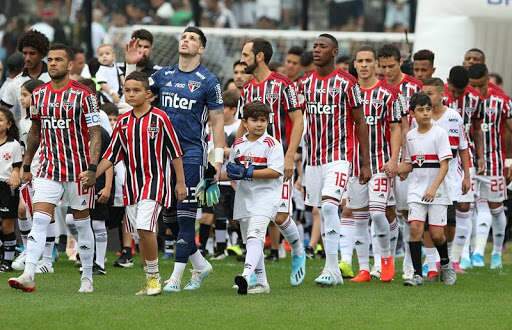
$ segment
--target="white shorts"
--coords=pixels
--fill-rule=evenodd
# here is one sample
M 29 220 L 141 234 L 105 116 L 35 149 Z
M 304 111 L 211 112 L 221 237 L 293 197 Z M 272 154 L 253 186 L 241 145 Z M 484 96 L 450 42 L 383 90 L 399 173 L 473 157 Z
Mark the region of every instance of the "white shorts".
M 408 189 L 408 177 L 407 179 L 403 181 L 397 176 L 395 177 L 394 188 L 394 192 L 396 203 L 396 209 L 400 211 L 407 211 L 409 208 L 407 201 Z
M 33 215 L 33 208 L 32 206 L 33 202 L 34 190 L 31 182 L 27 182 L 29 183 L 22 184 L 20 187 L 20 199 L 25 206 L 27 218 L 32 219 Z
M 466 194 L 461 194 L 458 198 L 457 202 L 462 203 L 471 203 L 475 202 L 477 190 L 478 183 L 477 182 L 476 175 L 476 171 L 474 167 L 472 167 L 468 170 L 470 170 L 470 180 L 471 184 L 470 189 Z
M 478 186 L 479 198 L 492 202 L 500 203 L 507 199 L 506 188 L 506 182 L 504 176 L 482 176 L 478 175 L 477 178 Z
M 157 231 L 157 222 L 160 212 L 162 208 L 161 204 L 153 200 L 146 199 L 136 203 L 132 205 L 126 206 L 126 213 L 129 224 L 129 231 L 133 232 L 136 230 L 143 230 L 155 232 Z
M 393 185 L 394 187 L 394 179 L 389 177 L 384 173 L 377 173 L 372 176 L 367 184 L 361 185 L 358 177 L 351 177 L 349 181 L 348 192 L 348 198 L 349 202 L 348 206 L 352 209 L 358 209 L 370 206 L 370 208 L 385 208 L 388 206 L 394 206 L 396 203 L 394 196 Z
M 246 243 L 248 237 L 254 237 L 264 242 L 267 229 L 270 222 L 270 218 L 266 216 L 251 216 L 253 217 L 239 219 L 240 228 L 242 236 L 243 242 Z
M 306 166 L 305 176 L 307 177 L 306 184 L 306 205 L 320 207 L 322 200 L 322 196 L 328 196 L 336 199 L 340 201 L 343 194 L 347 187 L 349 175 L 351 167 L 350 163 L 346 161 L 337 161 L 332 163 L 316 166 Z
M 447 205 L 434 204 L 430 204 L 416 203 L 414 202 L 409 204 L 409 209 L 408 222 L 417 221 L 425 222 L 427 215 L 428 215 L 429 226 L 447 226 Z
M 33 178 L 32 182 L 34 191 L 34 195 L 32 201 L 33 204 L 43 202 L 58 205 L 61 200 L 64 204 L 69 206 L 71 209 L 80 211 L 94 207 L 94 187 L 86 188 L 79 182 L 62 182 L 41 178 Z
M 282 183 L 281 193 L 281 197 L 279 203 L 279 207 L 277 211 L 278 213 L 282 213 L 291 214 L 292 212 L 292 207 L 293 185 L 292 187 L 293 178 L 292 178 L 286 182 Z

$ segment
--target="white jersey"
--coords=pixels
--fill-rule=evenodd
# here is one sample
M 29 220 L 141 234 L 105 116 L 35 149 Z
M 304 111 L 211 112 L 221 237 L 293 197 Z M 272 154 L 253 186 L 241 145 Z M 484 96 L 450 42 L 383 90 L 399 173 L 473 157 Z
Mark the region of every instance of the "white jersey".
M 100 84 L 106 83 L 111 90 L 119 94 L 120 84 L 120 76 L 122 73 L 116 64 L 115 64 L 111 66 L 100 65 L 100 66 L 96 74 L 96 82 Z M 107 93 L 102 93 L 107 97 L 110 102 L 113 102 L 112 96 Z
M 409 174 L 408 185 L 408 203 L 416 202 L 417 203 L 425 203 L 422 199 L 425 193 L 439 173 L 440 161 L 453 158 L 447 133 L 440 126 L 434 125 L 427 133 L 419 133 L 417 128 L 410 130 L 407 134 L 405 162 L 412 164 L 414 170 Z M 447 181 L 443 180 L 437 191 L 436 195 L 432 204 L 452 205 L 448 192 Z
M 445 130 L 448 135 L 453 158 L 449 161 L 449 169 L 445 179 L 448 185 L 449 191 L 449 195 L 452 201 L 457 201 L 462 193 L 462 184 L 463 174 L 459 152 L 468 148 L 468 141 L 465 133 L 463 120 L 459 113 L 455 110 L 447 107 L 445 112 L 438 120 L 434 120 L 434 123 Z
M 27 141 L 28 133 L 30 129 L 32 124 L 32 120 L 30 118 L 24 117 L 19 122 L 19 127 L 20 143 L 22 147 L 22 154 L 24 154 L 27 146 Z M 40 148 L 38 147 L 34 155 L 31 165 L 31 173 L 34 174 L 38 171 L 40 163 L 39 158 L 40 160 L 39 153 Z
M 13 165 L 21 166 L 22 160 L 22 148 L 18 141 L 14 140 L 8 140 L 0 145 L 0 181 L 6 182 L 9 179 L 13 169 Z
M 274 179 L 265 179 L 243 180 L 238 181 L 235 197 L 234 208 L 234 219 L 248 218 L 254 216 L 261 216 L 274 217 L 279 206 L 282 182 L 281 178 Z M 257 140 L 252 142 L 248 140 L 246 135 L 240 138 L 235 139 L 230 153 L 229 162 L 238 161 L 243 164 L 252 165 L 257 169 L 270 168 L 282 175 L 284 170 L 284 154 L 282 145 L 276 139 L 265 133 Z
M 227 147 L 231 147 L 234 142 L 236 135 L 238 129 L 241 123 L 241 119 L 236 119 L 232 124 L 224 126 L 225 139 Z M 224 181 L 219 183 L 220 185 L 224 185 L 228 186 L 232 185 L 229 182 Z M 225 161 L 222 167 L 222 171 L 226 170 L 227 161 Z

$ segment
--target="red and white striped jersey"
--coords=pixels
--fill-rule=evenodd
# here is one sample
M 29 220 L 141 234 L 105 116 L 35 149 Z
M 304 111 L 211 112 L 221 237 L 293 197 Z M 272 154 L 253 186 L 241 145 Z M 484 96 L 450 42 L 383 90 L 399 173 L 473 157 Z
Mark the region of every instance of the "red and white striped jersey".
M 502 146 L 503 129 L 507 119 L 512 118 L 511 100 L 505 94 L 501 93 L 497 90 L 489 88 L 486 97 L 482 97 L 482 118 L 481 129 L 483 133 L 484 157 L 486 167 L 484 175 L 491 176 L 503 176 L 503 165 L 504 150 Z
M 480 119 L 482 115 L 480 106 L 481 98 L 480 93 L 474 88 L 468 85 L 464 90 L 464 92 L 458 97 L 456 99 L 445 84 L 445 91 L 443 101 L 444 105 L 455 110 L 459 113 L 463 120 L 465 128 L 466 134 L 470 137 L 471 121 L 474 119 Z
M 402 107 L 402 117 L 403 117 L 409 114 L 410 108 L 409 104 L 412 96 L 413 95 L 418 92 L 421 91 L 423 84 L 420 80 L 417 79 L 412 76 L 403 73 L 403 77 L 401 81 L 398 85 L 394 86 L 399 89 L 401 93 Z
M 170 120 L 165 112 L 154 107 L 138 119 L 131 110 L 120 116 L 114 129 L 110 144 L 103 157 L 115 164 L 123 160 L 126 167 L 126 173 L 124 187 L 124 205 L 132 205 L 144 199 L 157 201 L 167 207 L 171 206 L 171 177 L 169 169 L 171 159 L 181 157 L 183 153 L 176 134 Z
M 100 124 L 99 111 L 96 96 L 85 86 L 71 79 L 67 85 L 56 91 L 49 82 L 35 89 L 32 95 L 30 114 L 31 119 L 41 123 L 40 161 L 40 166 L 36 176 L 61 182 L 67 182 L 78 181 L 80 173 L 87 170 L 90 161 L 89 146 L 89 128 Z
M 306 160 L 308 165 L 316 166 L 340 160 L 353 161 L 353 129 L 353 122 L 352 111 L 361 107 L 362 103 L 361 91 L 354 77 L 343 71 L 336 69 L 328 75 L 323 77 L 314 71 L 300 81 L 298 92 L 301 96 L 306 118 L 306 129 L 305 138 L 307 154 Z
M 370 168 L 373 174 L 380 172 L 385 163 L 391 158 L 390 131 L 390 123 L 400 123 L 401 119 L 401 106 L 399 98 L 399 91 L 395 88 L 383 81 L 379 81 L 376 85 L 367 89 L 361 87 L 361 92 L 363 99 L 363 108 L 366 122 L 368 126 L 369 134 Z M 359 144 L 356 136 L 354 136 L 355 147 L 354 167 L 354 176 L 359 176 Z
M 270 135 L 278 140 L 286 150 L 290 136 L 291 130 L 291 122 L 288 116 L 289 112 L 300 110 L 295 85 L 285 76 L 276 72 L 272 72 L 266 79 L 260 82 L 253 79 L 244 85 L 238 104 L 238 117 L 243 119 L 243 107 L 249 103 L 258 101 L 270 106 L 271 112 L 270 119 L 267 131 Z

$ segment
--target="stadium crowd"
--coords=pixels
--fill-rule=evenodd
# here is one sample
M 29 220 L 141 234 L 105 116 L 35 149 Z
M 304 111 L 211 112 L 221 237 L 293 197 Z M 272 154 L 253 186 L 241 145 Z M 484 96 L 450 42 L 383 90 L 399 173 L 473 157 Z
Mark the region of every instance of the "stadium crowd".
M 336 286 L 349 277 L 353 282 L 392 281 L 396 274 L 394 258 L 404 256 L 402 275 L 405 285 L 418 286 L 425 280 L 455 284 L 457 276 L 474 267 L 484 267 L 485 246 L 492 228 L 491 269 L 501 269 L 507 222 L 506 204 L 512 163 L 506 155 L 512 124 L 512 102 L 502 88 L 500 75 L 489 73 L 482 49 L 469 49 L 443 79 L 435 77 L 435 53 L 420 49 L 407 64 L 396 45 L 384 45 L 378 49 L 360 46 L 351 57 L 338 57 L 339 42 L 330 34 L 320 34 L 311 48 L 290 47 L 282 64 L 272 64 L 273 45 L 260 37 L 243 43 L 240 60 L 232 64 L 233 76 L 221 86 L 219 79 L 200 62 L 208 40 L 199 28 L 188 26 L 180 37 L 178 63 L 163 67 L 152 61 L 153 35 L 144 29 L 134 31 L 125 49 L 124 62 L 117 62 L 112 44 L 97 42 L 94 60 L 86 58 L 83 50 L 66 45 L 33 29 L 20 33 L 5 62 L 6 78 L 0 89 L 0 212 L 2 224 L 0 272 L 24 271 L 20 276 L 9 279 L 9 286 L 29 292 L 35 290 L 35 274 L 54 273 L 58 255 L 64 253 L 81 267 L 80 292 L 93 292 L 93 276 L 107 275 L 106 255 L 109 229 L 118 228 L 119 252 L 113 266 L 127 268 L 135 266 L 134 257 L 138 253 L 146 275 L 140 296 L 199 289 L 213 269 L 208 259 L 223 260 L 231 253 L 244 263 L 234 281 L 239 294 L 271 292 L 264 262 L 276 262 L 291 253 L 290 285 L 299 287 L 306 277 L 306 259 L 325 258 L 325 266 L 314 281 L 321 286 Z M 174 270 L 162 286 L 158 258 L 175 259 Z M 181 278 L 189 260 L 193 270 L 191 279 L 182 289 Z M 226 13 L 222 24 L 239 24 Z M 353 251 L 357 255 L 358 273 L 353 272 Z M 155 9 L 161 2 L 150 1 Z

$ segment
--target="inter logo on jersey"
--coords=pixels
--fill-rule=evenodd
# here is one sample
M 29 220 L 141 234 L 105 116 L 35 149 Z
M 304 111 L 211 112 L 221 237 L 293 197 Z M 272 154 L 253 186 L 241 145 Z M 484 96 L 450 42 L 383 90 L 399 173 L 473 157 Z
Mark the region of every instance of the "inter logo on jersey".
M 190 92 L 194 93 L 193 92 L 200 88 L 201 84 L 200 82 L 194 81 L 188 81 L 188 87 L 190 91 Z

